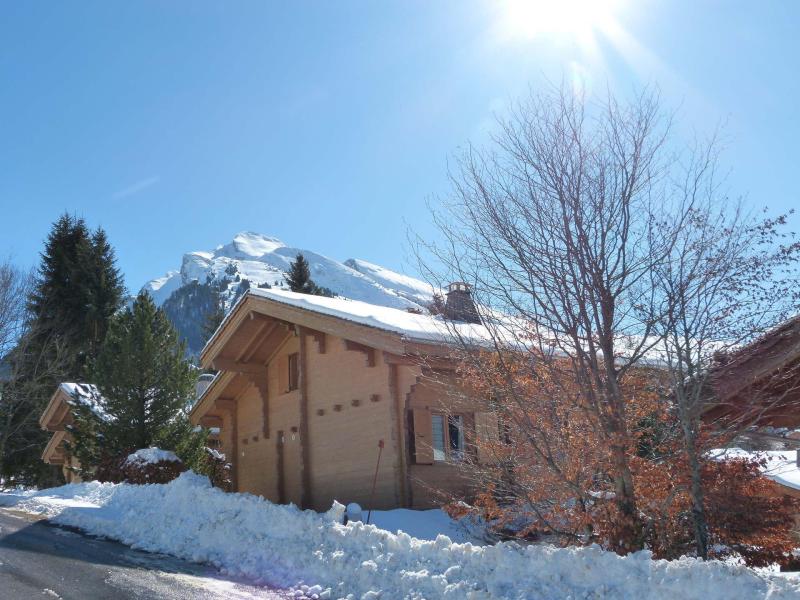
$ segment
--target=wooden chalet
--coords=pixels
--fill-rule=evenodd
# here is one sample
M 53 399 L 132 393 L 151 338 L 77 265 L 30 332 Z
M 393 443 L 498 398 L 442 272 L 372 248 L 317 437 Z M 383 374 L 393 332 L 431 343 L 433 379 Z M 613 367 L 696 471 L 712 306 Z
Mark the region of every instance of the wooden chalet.
M 42 455 L 42 460 L 48 464 L 61 466 L 63 474 L 67 483 L 81 482 L 77 470 L 80 466 L 77 460 L 68 454 L 65 445 L 71 438 L 67 427 L 73 422 L 73 408 L 77 402 L 93 406 L 99 393 L 94 385 L 64 382 L 57 387 L 39 420 L 40 427 L 53 433 Z
M 449 393 L 454 368 L 443 333 L 442 322 L 431 316 L 349 300 L 305 295 L 279 290 L 253 289 L 240 300 L 205 347 L 201 356 L 202 366 L 219 372 L 197 401 L 189 417 L 195 425 L 218 428 L 221 448 L 231 462 L 235 491 L 257 494 L 270 500 L 324 511 L 336 500 L 382 509 L 401 507 L 425 508 L 437 505 L 439 489 L 459 495 L 470 493 L 468 482 L 462 479 L 457 463 L 469 449 L 476 429 L 497 432 L 497 418 L 463 397 Z M 468 334 L 478 333 L 481 327 L 464 307 L 470 291 L 466 284 L 453 284 L 447 300 L 467 322 L 460 325 Z

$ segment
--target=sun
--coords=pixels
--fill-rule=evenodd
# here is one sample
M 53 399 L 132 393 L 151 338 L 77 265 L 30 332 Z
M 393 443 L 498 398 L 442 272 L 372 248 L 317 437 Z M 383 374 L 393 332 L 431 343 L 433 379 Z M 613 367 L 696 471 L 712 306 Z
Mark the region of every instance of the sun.
M 499 27 L 503 37 L 529 39 L 546 36 L 560 38 L 564 41 L 574 41 L 582 45 L 592 45 L 597 34 L 612 29 L 623 0 L 503 0 L 498 7 Z

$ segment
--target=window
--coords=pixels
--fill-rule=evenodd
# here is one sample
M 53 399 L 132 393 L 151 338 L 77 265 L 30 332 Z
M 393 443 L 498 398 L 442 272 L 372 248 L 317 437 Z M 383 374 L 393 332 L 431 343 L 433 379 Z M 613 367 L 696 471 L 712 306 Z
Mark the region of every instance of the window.
M 432 437 L 433 455 L 434 461 L 444 461 L 446 457 L 445 450 L 445 442 L 444 419 L 443 415 L 432 415 Z
M 432 417 L 432 437 L 433 455 L 434 461 L 457 460 L 463 459 L 464 451 L 463 417 L 459 415 L 444 416 L 435 413 Z
M 298 389 L 299 385 L 299 353 L 293 353 L 288 356 L 288 390 L 291 391 Z
M 448 423 L 449 454 L 452 459 L 457 460 L 463 459 L 464 444 L 463 435 L 463 416 L 448 416 Z

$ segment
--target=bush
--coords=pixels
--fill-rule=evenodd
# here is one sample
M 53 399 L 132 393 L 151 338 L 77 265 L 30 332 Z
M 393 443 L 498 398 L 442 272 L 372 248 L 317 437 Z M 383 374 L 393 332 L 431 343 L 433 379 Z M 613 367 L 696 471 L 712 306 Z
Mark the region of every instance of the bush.
M 199 473 L 208 476 L 212 485 L 228 492 L 232 491 L 233 487 L 231 477 L 231 465 L 226 460 L 226 456 L 218 451 L 211 448 L 206 447 L 204 456 L 197 469 Z
M 154 448 L 148 448 L 136 451 L 125 459 L 121 466 L 124 481 L 131 484 L 165 484 L 175 479 L 187 469 L 183 463 L 174 453 Z

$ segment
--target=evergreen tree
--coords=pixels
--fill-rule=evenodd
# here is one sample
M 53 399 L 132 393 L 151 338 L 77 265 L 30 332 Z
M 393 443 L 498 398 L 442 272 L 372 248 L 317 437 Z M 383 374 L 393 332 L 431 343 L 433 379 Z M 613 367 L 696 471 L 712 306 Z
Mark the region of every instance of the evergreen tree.
M 9 356 L 13 378 L 4 388 L 4 396 L 24 398 L 26 410 L 18 412 L 20 421 L 12 424 L 17 434 L 3 447 L 4 476 L 12 476 L 31 484 L 53 484 L 58 472 L 41 462 L 41 453 L 48 436 L 38 427 L 38 418 L 58 383 L 67 380 L 85 380 L 86 366 L 96 355 L 107 329 L 108 321 L 122 304 L 123 287 L 112 249 L 102 229 L 90 233 L 84 220 L 65 214 L 54 223 L 45 244 L 33 289 L 28 300 L 25 333 Z
M 29 301 L 30 316 L 35 323 L 36 344 L 41 351 L 50 340 L 57 339 L 60 345 L 68 347 L 71 358 L 62 369 L 64 379 L 82 379 L 85 375 L 85 366 L 94 357 L 105 334 L 108 321 L 121 305 L 124 291 L 119 271 L 116 267 L 114 253 L 103 230 L 89 231 L 84 220 L 65 214 L 54 223 L 43 251 L 35 285 Z
M 94 434 L 99 433 L 104 452 L 116 456 L 132 450 L 154 446 L 175 450 L 191 432 L 185 412 L 193 392 L 196 374 L 194 369 L 185 358 L 185 348 L 163 310 L 157 308 L 149 294 L 143 290 L 135 300 L 132 307 L 117 315 L 111 322 L 107 335 L 92 369 L 92 378 L 102 394 L 105 419 L 96 421 Z M 75 436 L 85 443 L 85 435 L 79 426 Z
M 312 293 L 314 284 L 311 278 L 309 265 L 303 254 L 299 253 L 294 261 L 290 264 L 290 268 L 287 276 L 286 281 L 291 291 L 295 292 L 308 294 Z
M 330 297 L 334 296 L 333 292 L 328 288 L 319 286 L 313 281 L 311 277 L 309 264 L 303 255 L 299 253 L 294 261 L 290 264 L 290 268 L 285 282 L 289 285 L 290 290 L 294 292 L 315 295 Z

